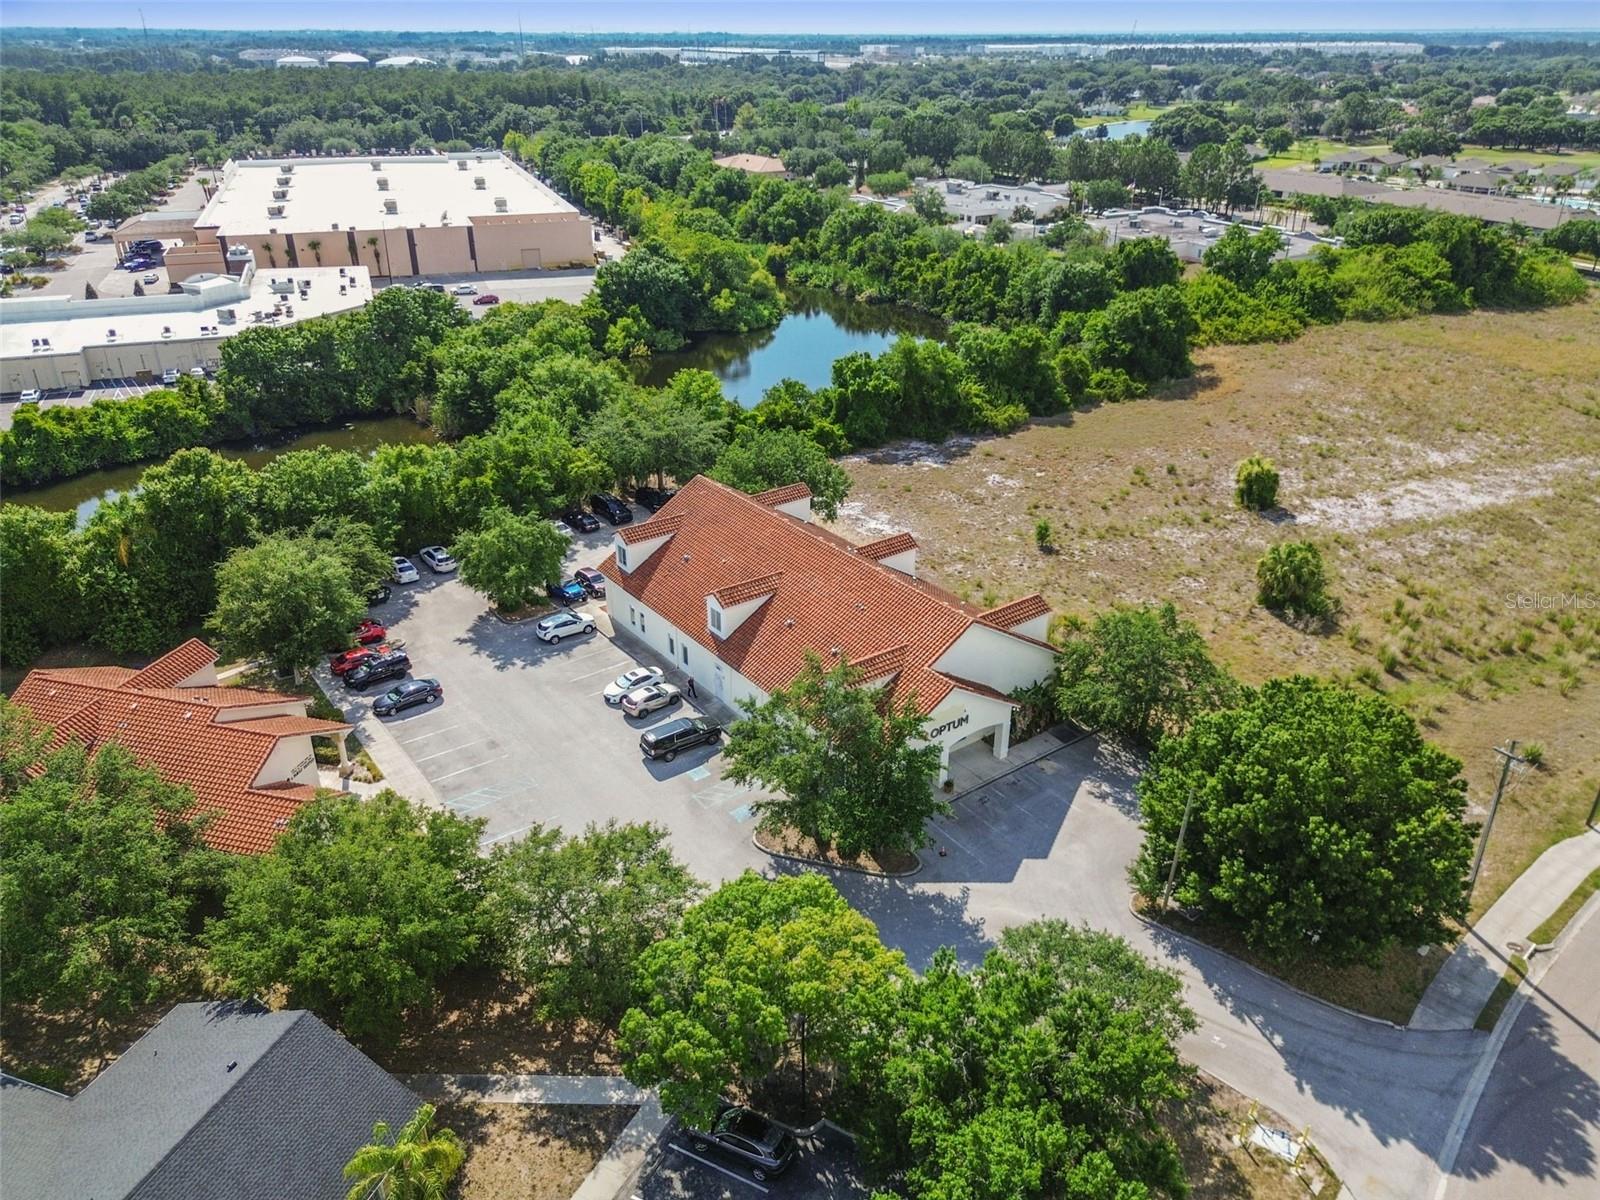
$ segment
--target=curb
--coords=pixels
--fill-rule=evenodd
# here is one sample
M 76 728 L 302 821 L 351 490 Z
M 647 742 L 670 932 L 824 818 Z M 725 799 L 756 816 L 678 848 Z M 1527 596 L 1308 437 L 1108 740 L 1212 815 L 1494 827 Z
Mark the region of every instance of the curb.
M 849 872 L 869 877 L 887 879 L 903 879 L 913 877 L 922 871 L 924 865 L 920 857 L 912 851 L 912 856 L 916 861 L 916 866 L 904 872 L 891 872 L 879 871 L 827 861 L 770 849 L 761 845 L 756 839 L 756 831 L 751 833 L 751 843 L 755 848 L 772 858 L 823 869 Z
M 1387 1019 L 1365 1014 L 1315 995 L 1292 984 L 1221 949 L 1163 923 L 1150 919 L 1136 909 L 1130 896 L 1128 908 L 1131 914 L 1148 928 L 1170 934 L 1186 942 L 1201 947 L 1226 959 L 1230 962 L 1306 999 L 1354 1018 L 1400 1031 L 1410 1031 L 1408 1026 L 1398 1024 Z
M 1004 771 L 960 792 L 950 794 L 947 798 L 950 803 L 954 802 L 991 785 L 1085 740 L 1096 736 L 1095 731 L 1081 731 L 1077 735 L 1055 747 L 1038 754 L 1031 758 L 1012 764 Z

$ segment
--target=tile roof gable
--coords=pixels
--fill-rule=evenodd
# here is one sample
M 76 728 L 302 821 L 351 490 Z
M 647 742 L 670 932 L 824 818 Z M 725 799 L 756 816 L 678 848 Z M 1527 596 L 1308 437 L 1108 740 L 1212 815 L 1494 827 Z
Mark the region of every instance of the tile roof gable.
M 198 638 L 192 638 L 164 654 L 126 680 L 123 686 L 137 688 L 167 688 L 174 687 L 203 669 L 215 664 L 219 657 L 216 651 Z
M 917 549 L 917 542 L 909 532 L 902 532 L 859 545 L 855 548 L 855 552 L 864 557 L 879 560 Z

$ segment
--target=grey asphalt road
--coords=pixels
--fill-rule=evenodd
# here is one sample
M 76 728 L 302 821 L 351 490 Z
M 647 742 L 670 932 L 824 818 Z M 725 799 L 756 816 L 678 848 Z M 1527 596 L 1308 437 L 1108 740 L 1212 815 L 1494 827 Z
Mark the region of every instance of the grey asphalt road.
M 799 1152 L 793 1167 L 777 1178 L 757 1182 L 739 1165 L 711 1152 L 695 1152 L 693 1141 L 675 1124 L 662 1138 L 632 1195 L 638 1200 L 761 1200 L 769 1196 L 774 1200 L 863 1200 L 872 1193 L 862 1177 L 849 1139 L 826 1128 L 813 1137 L 799 1139 Z
M 1554 961 L 1517 1014 L 1468 1125 L 1458 1156 L 1441 1193 L 1448 1200 L 1497 1200 L 1600 1196 L 1600 986 L 1600 900 L 1587 905 Z

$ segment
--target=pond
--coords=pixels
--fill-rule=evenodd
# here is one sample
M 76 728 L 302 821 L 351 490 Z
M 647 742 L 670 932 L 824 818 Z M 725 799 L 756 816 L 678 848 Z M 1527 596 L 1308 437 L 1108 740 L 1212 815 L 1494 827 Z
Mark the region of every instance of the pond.
M 218 446 L 213 448 L 223 457 L 240 460 L 257 469 L 282 454 L 322 446 L 371 454 L 380 444 L 434 441 L 434 431 L 405 416 L 364 419 L 346 426 L 294 434 L 274 444 Z M 152 464 L 141 463 L 93 472 L 34 489 L 9 491 L 6 501 L 29 504 L 52 511 L 76 511 L 78 527 L 82 527 L 100 504 L 135 489 L 140 474 Z
M 1100 128 L 1105 130 L 1104 137 L 1108 140 L 1120 140 L 1129 136 L 1146 134 L 1151 126 L 1152 120 L 1124 120 L 1104 123 Z M 1101 137 L 1096 127 L 1088 126 L 1076 132 L 1075 136 Z
M 640 383 L 663 387 L 678 370 L 689 368 L 707 369 L 721 380 L 725 394 L 746 408 L 754 406 L 768 389 L 785 379 L 794 379 L 813 389 L 830 384 L 833 360 L 855 352 L 882 353 L 900 336 L 941 337 L 944 325 L 935 318 L 900 308 L 866 305 L 823 291 L 792 289 L 784 293 L 790 310 L 775 328 L 748 333 L 707 335 L 682 352 L 654 355 L 636 374 Z

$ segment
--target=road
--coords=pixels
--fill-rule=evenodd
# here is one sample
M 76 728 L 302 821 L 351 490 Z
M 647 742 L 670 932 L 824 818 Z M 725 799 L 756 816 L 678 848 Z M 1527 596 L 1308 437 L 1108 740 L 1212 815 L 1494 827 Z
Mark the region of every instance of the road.
M 1542 1197 L 1592 1198 L 1600 1194 L 1600 998 L 1600 902 L 1595 899 L 1580 913 L 1551 966 L 1546 970 L 1517 1014 L 1470 1120 L 1454 1165 L 1438 1193 L 1445 1200 L 1505 1200 Z

